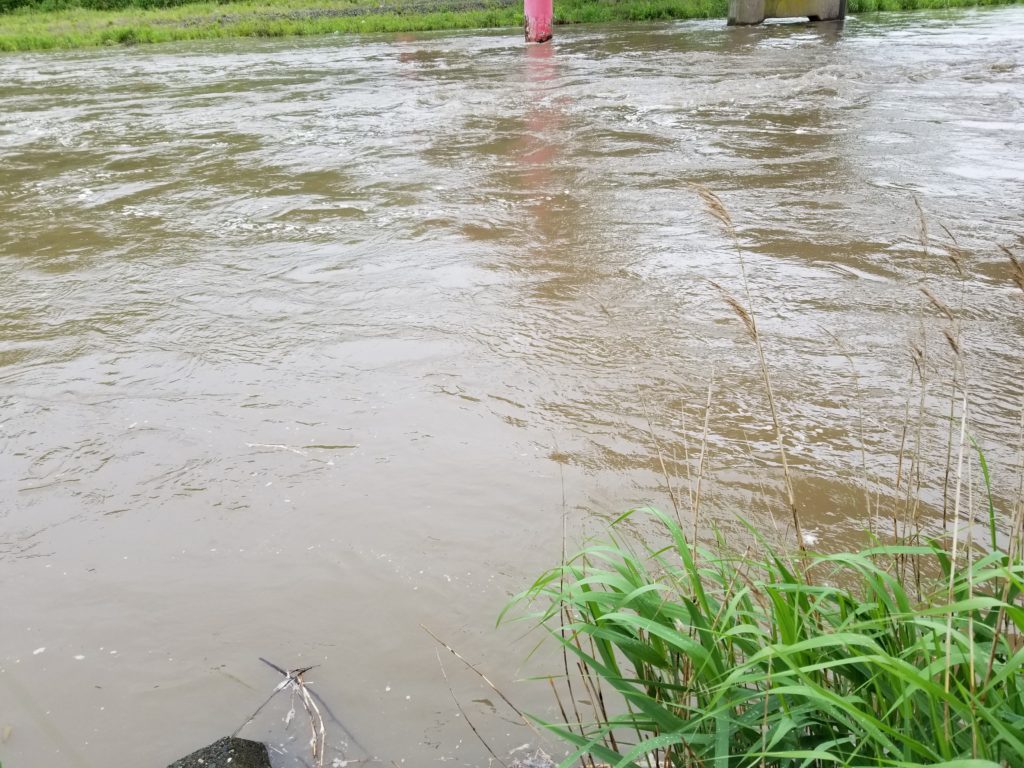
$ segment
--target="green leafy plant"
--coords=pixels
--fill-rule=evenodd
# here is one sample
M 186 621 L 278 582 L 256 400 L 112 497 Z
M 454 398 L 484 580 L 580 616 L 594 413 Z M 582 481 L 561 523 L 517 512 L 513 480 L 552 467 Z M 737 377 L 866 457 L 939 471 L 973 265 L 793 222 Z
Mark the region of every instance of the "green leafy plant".
M 565 723 L 543 723 L 578 749 L 562 765 L 581 759 L 617 765 L 740 767 L 779 766 L 941 766 L 964 768 L 1024 765 L 1024 611 L 1017 602 L 1024 584 L 1024 563 L 1004 551 L 947 551 L 943 544 L 874 546 L 863 551 L 821 555 L 799 554 L 795 563 L 754 534 L 764 554 L 759 557 L 694 546 L 674 519 L 647 507 L 627 513 L 614 523 L 609 542 L 592 546 L 545 574 L 513 603 L 541 606 L 529 616 L 539 621 L 576 662 L 575 682 L 565 671 L 573 716 L 562 707 Z M 639 552 L 617 533 L 625 520 L 640 515 L 651 517 L 669 543 Z M 899 577 L 908 558 L 923 575 L 912 587 Z M 588 717 L 580 715 L 572 685 L 582 688 L 592 704 Z
M 704 445 L 690 497 L 693 530 L 689 541 L 682 527 L 682 506 L 665 471 L 674 518 L 651 508 L 630 511 L 613 522 L 607 542 L 586 548 L 543 576 L 505 608 L 531 606 L 524 617 L 535 620 L 562 644 L 564 697 L 552 678 L 563 722 L 543 724 L 578 748 L 563 764 L 645 765 L 652 768 L 822 768 L 826 766 L 986 768 L 1024 766 L 1024 632 L 1023 475 L 1014 512 L 1000 516 L 993 493 L 989 463 L 971 431 L 959 315 L 924 285 L 921 292 L 948 323 L 942 330 L 953 354 L 941 536 L 929 539 L 920 514 L 919 478 L 926 383 L 924 346 L 912 342 L 913 371 L 920 386 L 919 420 L 911 446 L 908 398 L 888 538 L 862 550 L 815 554 L 808 551 L 786 456 L 785 441 L 740 243 L 729 210 L 712 191 L 696 185 L 692 187 L 735 250 L 743 289 L 739 296 L 712 282 L 755 346 L 776 440 L 796 547 L 788 549 L 767 540 L 753 525 L 746 524 L 752 546 L 741 553 L 727 547 L 717 532 L 711 547 L 698 544 Z M 932 243 L 922 207 L 916 200 L 923 252 L 940 245 L 961 278 L 965 255 L 947 229 L 951 244 Z M 622 536 L 625 522 L 644 531 L 643 516 L 656 526 L 645 538 Z M 1015 283 L 1024 290 L 1024 271 L 1015 255 L 1006 249 Z M 988 523 L 983 542 L 974 538 L 978 518 Z M 974 490 L 984 505 L 984 518 L 974 517 Z M 971 448 L 975 455 L 982 485 L 975 487 Z M 663 449 L 650 431 L 663 470 Z M 710 386 L 703 441 L 711 404 Z

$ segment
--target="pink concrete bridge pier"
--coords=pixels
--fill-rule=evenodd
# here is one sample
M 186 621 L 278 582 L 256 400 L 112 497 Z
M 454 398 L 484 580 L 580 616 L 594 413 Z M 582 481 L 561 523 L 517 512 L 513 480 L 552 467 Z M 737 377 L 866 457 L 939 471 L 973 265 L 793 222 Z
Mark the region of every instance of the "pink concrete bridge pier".
M 727 25 L 757 25 L 769 18 L 782 18 L 805 17 L 812 21 L 837 21 L 845 18 L 848 0 L 729 0 Z M 553 0 L 524 0 L 524 17 L 525 39 L 527 43 L 544 43 L 551 40 L 553 32 Z

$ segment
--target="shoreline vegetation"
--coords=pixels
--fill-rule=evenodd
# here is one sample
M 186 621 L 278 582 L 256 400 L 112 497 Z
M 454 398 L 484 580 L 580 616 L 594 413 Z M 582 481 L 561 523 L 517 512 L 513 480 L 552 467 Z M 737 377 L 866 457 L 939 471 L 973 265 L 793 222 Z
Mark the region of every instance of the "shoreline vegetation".
M 868 514 L 860 544 L 818 543 L 803 526 L 787 459 L 787 437 L 778 412 L 742 251 L 729 211 L 714 192 L 692 185 L 735 252 L 743 291 L 733 294 L 714 283 L 750 341 L 769 407 L 762 417 L 775 434 L 784 492 L 765 494 L 769 522 L 738 509 L 729 533 L 700 508 L 714 382 L 710 383 L 699 444 L 683 443 L 682 456 L 650 427 L 651 449 L 661 467 L 671 509 L 634 508 L 612 522 L 607 533 L 569 557 L 563 532 L 562 560 L 511 601 L 499 619 L 526 621 L 561 647 L 562 661 L 540 676 L 552 689 L 560 719 L 535 719 L 574 749 L 559 767 L 734 768 L 1009 768 L 1024 765 L 1024 421 L 1018 438 L 1016 467 L 1000 469 L 1016 499 L 998 499 L 984 451 L 973 435 L 979 413 L 972 402 L 963 298 L 951 305 L 922 284 L 922 312 L 937 320 L 949 350 L 910 341 L 914 370 L 907 391 L 900 455 L 892 480 L 872 489 L 889 472 L 863 478 Z M 934 270 L 951 269 L 963 280 L 970 275 L 971 259 L 945 226 L 946 241 L 929 236 L 929 221 L 918 202 L 921 251 L 936 255 Z M 929 450 L 921 436 L 928 423 L 928 388 L 946 393 L 935 402 L 947 437 L 945 452 Z M 921 475 L 944 476 L 942 515 L 925 513 Z M 1024 263 L 1010 247 L 998 246 L 1007 260 L 1007 278 L 1024 291 Z M 920 402 L 915 424 L 911 402 Z
M 249 0 L 213 2 L 177 2 L 173 0 L 0 0 L 0 52 L 79 48 L 239 37 L 269 37 L 412 32 L 518 27 L 522 25 L 522 0 L 297 0 Z M 555 6 L 555 25 L 710 18 L 725 18 L 728 0 L 559 0 Z M 1014 4 L 1020 0 L 849 0 L 848 13 L 968 7 Z

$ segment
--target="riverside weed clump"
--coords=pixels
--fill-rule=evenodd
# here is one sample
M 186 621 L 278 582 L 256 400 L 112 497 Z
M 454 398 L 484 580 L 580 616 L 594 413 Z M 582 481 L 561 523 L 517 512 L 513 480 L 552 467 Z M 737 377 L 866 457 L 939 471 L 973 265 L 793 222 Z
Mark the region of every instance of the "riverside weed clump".
M 1024 505 L 1021 500 L 1024 467 L 1017 466 L 1017 499 L 1002 503 L 994 499 L 987 460 L 972 438 L 958 311 L 926 287 L 921 293 L 949 324 L 942 331 L 953 354 L 942 525 L 923 526 L 918 497 L 897 483 L 889 522 L 865 521 L 870 541 L 864 550 L 813 554 L 801 529 L 765 356 L 730 214 L 711 191 L 695 189 L 735 246 L 744 287 L 740 299 L 714 284 L 756 348 L 780 455 L 787 510 L 786 527 L 795 534 L 795 547 L 782 544 L 745 523 L 751 544 L 741 553 L 717 535 L 704 545 L 697 540 L 704 447 L 689 498 L 694 530 L 684 531 L 682 506 L 668 481 L 674 516 L 648 507 L 630 511 L 613 522 L 606 542 L 589 546 L 544 574 L 509 605 L 550 633 L 563 649 L 563 666 L 551 679 L 562 721 L 543 724 L 576 748 L 563 763 L 661 768 L 776 768 L 877 767 L 1014 768 L 1024 765 Z M 962 277 L 965 255 L 955 243 L 932 243 L 921 212 L 921 246 L 943 252 Z M 1003 248 L 1011 263 L 1011 279 L 1024 291 L 1024 272 L 1015 253 Z M 919 461 L 919 443 L 907 456 L 900 450 L 899 467 Z M 911 349 L 915 370 L 923 371 L 923 349 Z M 623 531 L 647 530 L 642 540 Z M 907 423 L 903 437 L 920 430 Z
M 1024 576 L 1018 539 L 1008 551 L 958 550 L 938 541 L 922 545 L 878 545 L 859 552 L 790 557 L 761 542 L 761 556 L 693 546 L 673 518 L 646 508 L 623 516 L 649 515 L 659 522 L 670 543 L 638 554 L 620 537 L 586 549 L 540 578 L 521 598 L 546 606 L 537 616 L 575 662 L 559 700 L 565 722 L 545 724 L 579 749 L 564 765 L 582 757 L 584 764 L 742 768 L 805 766 L 939 766 L 969 768 L 1024 765 L 1024 609 L 1019 605 Z M 908 560 L 924 576 L 921 592 L 900 577 Z M 580 711 L 579 697 L 593 703 Z

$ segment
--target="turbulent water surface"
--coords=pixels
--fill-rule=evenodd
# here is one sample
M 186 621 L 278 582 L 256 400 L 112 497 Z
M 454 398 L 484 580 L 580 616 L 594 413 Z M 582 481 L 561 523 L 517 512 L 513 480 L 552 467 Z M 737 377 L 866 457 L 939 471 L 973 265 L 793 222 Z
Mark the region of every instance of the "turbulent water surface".
M 920 470 L 923 525 L 939 526 L 950 371 L 962 362 L 973 402 L 972 430 L 990 459 L 998 499 L 1011 499 L 1024 370 L 1024 304 L 1000 244 L 1022 253 L 1024 210 L 1024 8 L 852 18 L 843 27 L 790 25 L 728 30 L 721 21 L 561 29 L 554 45 L 524 48 L 517 33 L 227 42 L 0 57 L 0 733 L 0 759 L 9 768 L 161 765 L 238 727 L 279 680 L 260 656 L 284 667 L 319 664 L 309 675 L 332 711 L 327 760 L 372 756 L 384 765 L 486 764 L 488 757 L 455 707 L 421 622 L 475 661 L 528 710 L 553 714 L 545 684 L 514 681 L 549 667 L 521 664 L 535 638 L 492 625 L 505 600 L 559 558 L 563 515 L 574 539 L 633 503 L 670 506 L 656 444 L 671 476 L 695 468 L 711 388 L 703 515 L 734 531 L 737 511 L 785 536 L 777 451 L 755 349 L 727 297 L 745 301 L 738 254 L 743 256 L 806 526 L 828 541 L 854 537 L 871 523 L 862 488 L 890 509 L 906 415 L 905 475 L 919 434 L 929 461 Z M 467 715 L 501 754 L 537 739 L 448 654 L 447 675 Z M 305 758 L 306 724 L 282 694 L 244 734 L 273 739 L 281 766 Z M 705 209 L 693 183 L 717 191 L 735 222 L 735 240 Z M 924 285 L 959 319 L 956 326 L 920 290 Z M 958 240 L 962 275 L 940 243 Z M 929 386 L 920 415 L 918 369 Z

